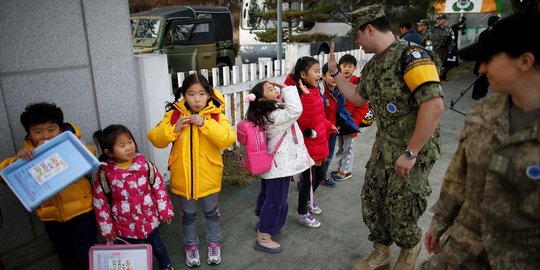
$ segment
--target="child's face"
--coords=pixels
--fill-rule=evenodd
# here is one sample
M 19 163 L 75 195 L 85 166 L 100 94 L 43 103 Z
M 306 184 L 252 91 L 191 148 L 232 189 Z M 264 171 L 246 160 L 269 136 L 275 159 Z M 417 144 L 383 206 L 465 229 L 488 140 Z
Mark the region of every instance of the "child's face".
M 48 123 L 43 123 L 32 125 L 29 129 L 28 136 L 33 143 L 36 147 L 42 144 L 47 141 L 52 139 L 60 134 L 61 132 L 60 126 L 56 123 L 52 122 L 46 122 Z
M 344 77 L 349 78 L 353 73 L 356 67 L 351 63 L 341 63 L 340 66 L 341 72 Z
M 136 151 L 136 147 L 133 139 L 129 135 L 125 133 L 120 133 L 117 138 L 113 146 L 113 150 L 105 149 L 107 155 L 112 158 L 117 162 L 121 163 L 123 162 L 132 161 L 135 156 Z
M 308 85 L 309 83 L 309 87 L 313 87 L 317 86 L 317 85 L 320 80 L 321 76 L 320 67 L 319 63 L 316 63 L 311 66 L 307 72 L 302 71 L 301 76 L 301 78 L 305 80 Z
M 185 98 L 189 106 L 192 113 L 197 113 L 199 112 L 207 106 L 209 98 L 210 98 L 209 95 L 204 88 L 200 83 L 196 83 L 196 84 L 191 85 L 187 90 L 185 94 Z
M 326 74 L 323 75 L 323 80 L 324 80 L 326 85 L 331 89 L 334 89 L 336 86 L 336 84 L 333 77 L 331 76 L 330 71 L 327 71 Z
M 264 92 L 263 93 L 263 98 L 266 100 L 274 101 L 279 102 L 283 102 L 283 98 L 281 94 L 281 91 L 268 82 L 266 82 L 263 87 Z

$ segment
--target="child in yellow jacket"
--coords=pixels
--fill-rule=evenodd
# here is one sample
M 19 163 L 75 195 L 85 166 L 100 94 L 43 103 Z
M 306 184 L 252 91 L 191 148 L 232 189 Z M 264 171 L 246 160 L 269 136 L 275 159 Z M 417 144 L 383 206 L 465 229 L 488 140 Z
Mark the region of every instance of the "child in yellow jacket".
M 93 209 L 92 187 L 88 179 L 83 177 L 43 203 L 36 211 L 37 215 L 43 222 L 46 233 L 53 244 L 60 259 L 63 269 L 88 269 L 88 252 L 91 246 L 96 243 L 96 224 Z M 16 157 L 9 158 L 0 163 L 0 170 L 15 162 L 19 157 L 30 161 L 34 156 L 34 149 L 45 142 L 54 138 L 64 131 L 70 131 L 80 138 L 81 133 L 78 127 L 73 124 L 64 123 L 62 110 L 54 104 L 48 103 L 34 103 L 26 107 L 20 118 L 27 134 L 24 140 L 22 149 L 18 152 Z M 94 147 L 86 146 L 92 153 L 96 153 Z
M 206 219 L 207 229 L 208 255 L 207 264 L 217 264 L 221 262 L 219 212 L 217 199 L 221 186 L 223 166 L 221 151 L 232 145 L 236 140 L 235 132 L 224 113 L 226 105 L 224 98 L 220 93 L 212 88 L 205 77 L 199 74 L 191 74 L 183 81 L 182 86 L 175 91 L 175 102 L 168 104 L 162 121 L 147 134 L 148 138 L 155 147 L 163 148 L 171 143 L 173 144 L 168 163 L 171 174 L 171 192 L 180 195 L 183 216 L 184 241 L 186 257 L 186 265 L 191 267 L 200 265 L 200 258 L 198 250 L 199 241 L 196 226 L 197 204 L 201 204 Z

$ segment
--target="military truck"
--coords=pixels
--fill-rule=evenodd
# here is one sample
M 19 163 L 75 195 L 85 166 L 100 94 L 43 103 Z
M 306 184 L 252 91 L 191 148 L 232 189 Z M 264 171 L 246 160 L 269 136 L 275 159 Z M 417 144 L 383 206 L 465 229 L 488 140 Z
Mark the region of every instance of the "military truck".
M 227 7 L 198 6 L 173 6 L 153 9 L 149 11 L 131 14 L 132 42 L 135 54 L 154 53 L 166 54 L 168 59 L 169 73 L 174 75 L 178 72 L 184 72 L 193 70 L 210 69 L 216 67 L 233 66 L 235 57 L 235 51 L 233 45 L 233 25 L 231 13 Z

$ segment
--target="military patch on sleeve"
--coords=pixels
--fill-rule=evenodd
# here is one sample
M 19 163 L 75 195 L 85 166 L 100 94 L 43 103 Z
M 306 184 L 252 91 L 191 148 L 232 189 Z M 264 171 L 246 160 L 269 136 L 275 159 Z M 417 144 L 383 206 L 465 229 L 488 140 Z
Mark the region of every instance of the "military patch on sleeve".
M 416 46 L 406 48 L 401 58 L 401 67 L 403 78 L 410 91 L 414 92 L 420 85 L 431 82 L 440 82 L 436 65 L 428 51 L 422 47 Z

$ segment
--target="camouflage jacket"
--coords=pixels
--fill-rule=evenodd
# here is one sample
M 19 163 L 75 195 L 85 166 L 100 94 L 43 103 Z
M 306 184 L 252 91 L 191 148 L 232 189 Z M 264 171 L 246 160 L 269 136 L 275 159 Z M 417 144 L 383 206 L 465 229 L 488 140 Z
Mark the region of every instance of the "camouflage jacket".
M 447 49 L 449 53 L 453 48 L 455 40 L 454 34 L 451 28 L 450 28 L 446 26 L 442 28 L 435 26 L 432 31 L 433 36 L 433 40 L 432 40 L 434 48 L 434 49 L 443 48 Z
M 458 148 L 447 170 L 439 199 L 433 207 L 434 216 L 429 229 L 438 237 L 445 233 L 459 244 L 463 253 L 460 257 L 470 256 L 475 257 L 485 249 L 490 265 L 496 269 L 540 269 L 540 177 L 540 119 L 536 120 L 533 124 L 511 135 L 509 133 L 509 96 L 496 94 L 486 98 L 471 109 L 465 121 Z M 450 258 L 455 261 L 460 258 Z
M 435 97 L 442 97 L 443 93 L 437 76 L 436 82 L 424 83 L 411 91 L 406 84 L 403 75 L 402 58 L 405 49 L 410 48 L 406 41 L 395 40 L 389 47 L 384 55 L 380 59 L 373 57 L 365 66 L 362 71 L 362 77 L 356 90 L 362 97 L 369 100 L 373 111 L 377 118 L 377 134 L 370 161 L 374 164 L 383 160 L 385 168 L 393 168 L 396 161 L 407 147 L 416 125 L 416 119 L 421 103 Z M 434 161 L 439 158 L 440 154 L 439 130 L 437 129 L 418 154 L 417 162 L 422 163 Z M 433 61 L 424 48 L 416 47 L 425 52 L 416 60 L 425 60 L 433 65 Z
M 422 41 L 422 43 L 421 45 L 427 48 L 432 50 L 433 43 L 434 37 L 432 32 L 428 31 L 427 31 L 421 34 Z

